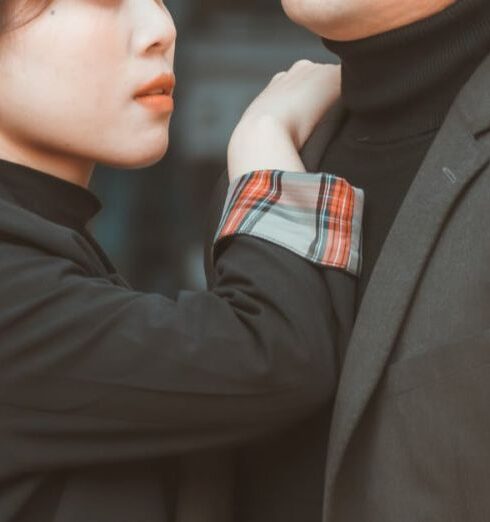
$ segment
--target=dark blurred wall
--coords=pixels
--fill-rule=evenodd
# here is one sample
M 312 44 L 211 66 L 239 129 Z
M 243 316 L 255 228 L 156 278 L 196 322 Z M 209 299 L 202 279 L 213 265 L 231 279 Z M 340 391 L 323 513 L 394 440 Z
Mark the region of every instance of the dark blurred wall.
M 169 152 L 161 162 L 147 169 L 124 171 L 98 166 L 91 187 L 102 200 L 105 207 L 93 223 L 93 231 L 120 271 L 136 289 L 175 296 L 179 288 L 198 289 L 205 287 L 202 265 L 202 244 L 208 203 L 214 182 L 226 166 L 226 148 L 229 137 L 242 112 L 276 72 L 286 69 L 297 59 L 308 58 L 317 61 L 333 61 L 318 39 L 292 24 L 282 12 L 279 0 L 168 0 L 167 5 L 174 17 L 178 30 L 176 63 L 177 87 L 175 97 L 176 109 L 172 118 Z

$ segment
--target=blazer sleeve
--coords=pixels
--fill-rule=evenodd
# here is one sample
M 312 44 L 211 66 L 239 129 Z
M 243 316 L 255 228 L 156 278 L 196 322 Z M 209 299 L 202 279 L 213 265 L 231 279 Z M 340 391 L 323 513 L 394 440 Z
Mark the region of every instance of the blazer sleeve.
M 252 236 L 238 235 L 222 243 L 213 267 L 213 284 L 208 292 L 181 292 L 175 302 L 159 294 L 146 294 L 117 286 L 105 278 L 91 276 L 79 263 L 13 240 L 1 242 L 0 281 L 3 311 L 0 315 L 0 454 L 2 465 L 0 476 L 20 473 L 151 458 L 226 445 L 237 444 L 305 417 L 333 397 L 336 371 L 329 323 L 335 317 L 320 269 L 289 250 Z

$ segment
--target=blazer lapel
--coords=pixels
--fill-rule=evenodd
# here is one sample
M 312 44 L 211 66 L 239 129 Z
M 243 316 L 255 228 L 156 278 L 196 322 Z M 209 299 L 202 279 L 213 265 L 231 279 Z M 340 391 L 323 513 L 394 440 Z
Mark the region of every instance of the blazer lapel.
M 473 133 L 481 130 L 483 121 L 490 121 L 490 112 L 488 96 L 481 94 L 488 89 L 488 74 L 480 72 L 475 80 L 466 87 L 453 105 L 446 120 L 422 165 L 403 203 L 387 238 L 365 293 L 348 347 L 344 366 L 340 380 L 333 416 L 329 445 L 329 461 L 327 467 L 325 509 L 329 506 L 334 483 L 351 436 L 382 374 L 410 305 L 410 301 L 443 226 L 457 198 L 488 161 L 488 153 L 475 138 Z M 475 104 L 475 82 L 477 83 L 480 76 L 480 104 Z M 474 124 L 476 116 L 481 121 L 479 126 Z M 482 110 L 487 112 L 486 118 L 482 118 Z M 490 70 L 488 60 L 485 70 Z M 486 110 L 481 105 L 487 101 Z

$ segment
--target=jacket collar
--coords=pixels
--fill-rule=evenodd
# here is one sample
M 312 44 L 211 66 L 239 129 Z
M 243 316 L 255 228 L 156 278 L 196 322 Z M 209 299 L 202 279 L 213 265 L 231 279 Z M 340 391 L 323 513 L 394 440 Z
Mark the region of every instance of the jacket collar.
M 7 241 L 11 240 L 17 244 L 21 244 L 60 258 L 67 259 L 76 265 L 89 277 L 104 277 L 110 280 L 115 284 L 127 288 L 131 287 L 126 280 L 116 272 L 110 272 L 88 240 L 76 230 L 54 222 L 24 208 L 15 202 L 0 195 L 0 236 Z

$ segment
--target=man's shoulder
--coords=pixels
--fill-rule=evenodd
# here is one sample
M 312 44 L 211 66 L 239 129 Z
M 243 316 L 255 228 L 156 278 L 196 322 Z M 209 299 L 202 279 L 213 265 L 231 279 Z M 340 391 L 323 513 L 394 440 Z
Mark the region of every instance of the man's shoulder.
M 301 151 L 301 157 L 307 171 L 313 172 L 318 171 L 318 169 L 328 144 L 334 136 L 345 118 L 347 113 L 344 105 L 339 99 L 326 113 L 320 121 Z

